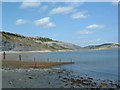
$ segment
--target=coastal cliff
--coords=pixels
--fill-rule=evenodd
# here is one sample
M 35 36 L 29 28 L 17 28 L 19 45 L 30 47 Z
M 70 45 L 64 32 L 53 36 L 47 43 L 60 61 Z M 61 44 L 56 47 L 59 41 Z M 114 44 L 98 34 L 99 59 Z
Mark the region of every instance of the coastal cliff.
M 7 32 L 0 32 L 0 50 L 3 51 L 64 51 L 77 50 L 81 50 L 85 49 L 86 51 L 86 49 L 93 50 L 100 50 L 107 49 L 116 48 L 120 47 L 120 44 L 116 43 L 106 43 L 99 45 L 91 45 L 84 47 L 83 47 L 69 43 L 60 41 L 57 41 L 49 38 L 43 37 L 31 37 L 25 36 L 18 34 L 11 33 Z
M 41 37 L 31 37 L 25 36 L 18 34 L 11 33 L 7 32 L 0 32 L 1 36 L 0 49 L 2 51 L 51 51 L 66 50 L 77 50 L 81 49 L 81 47 L 73 44 L 60 41 L 53 40 L 49 38 Z

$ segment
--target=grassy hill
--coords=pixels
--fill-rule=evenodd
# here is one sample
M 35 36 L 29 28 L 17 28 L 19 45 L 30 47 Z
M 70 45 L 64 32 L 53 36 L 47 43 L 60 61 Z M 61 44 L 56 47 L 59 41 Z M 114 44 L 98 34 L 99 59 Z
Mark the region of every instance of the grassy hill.
M 105 49 L 118 48 L 120 45 L 120 44 L 114 43 L 104 43 L 106 44 L 96 45 L 92 45 L 84 47 L 86 49 L 97 49 L 98 50 Z
M 46 50 L 51 51 L 66 50 L 76 50 L 81 49 L 81 47 L 73 44 L 59 41 L 53 40 L 49 38 L 39 37 L 31 37 L 25 36 L 18 34 L 11 33 L 7 32 L 0 32 L 1 36 L 2 35 L 1 39 L 2 37 L 0 44 L 0 49 L 3 51 L 41 51 Z

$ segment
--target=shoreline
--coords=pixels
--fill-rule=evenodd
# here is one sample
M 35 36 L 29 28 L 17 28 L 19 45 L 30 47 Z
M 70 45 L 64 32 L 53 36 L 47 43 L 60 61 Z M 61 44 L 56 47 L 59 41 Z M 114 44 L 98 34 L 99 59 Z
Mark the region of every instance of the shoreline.
M 3 88 L 31 88 L 29 87 L 34 88 L 87 88 L 91 90 L 93 88 L 99 88 L 103 89 L 101 88 L 111 89 L 115 89 L 119 88 L 119 86 L 117 82 L 115 82 L 115 83 L 109 80 L 101 80 L 95 79 L 89 76 L 74 76 L 73 72 L 70 70 L 61 69 L 59 66 L 59 69 L 54 68 L 48 69 L 39 69 L 35 68 L 37 69 L 32 68 L 28 69 L 18 68 L 20 69 L 8 68 L 4 68 L 2 69 L 3 75 L 3 79 L 2 84 L 3 82 Z
M 103 49 L 99 48 L 101 49 L 87 49 L 75 50 L 62 50 L 52 51 L 48 50 L 36 51 L 0 51 L 0 54 L 5 52 L 6 53 L 32 53 L 43 52 L 41 53 L 48 52 L 71 52 L 85 50 L 86 51 L 87 50 L 91 50 L 96 51 L 96 50 L 100 51 L 105 50 L 109 50 L 113 48 L 108 48 L 110 49 L 106 48 L 101 48 Z
M 88 49 L 84 48 L 84 49 L 80 49 L 76 50 L 78 49 L 74 50 L 53 50 L 55 51 L 48 50 L 44 50 L 36 51 L 38 50 L 34 51 L 35 50 L 31 51 L 0 51 L 0 54 L 4 52 L 9 53 L 32 53 L 43 52 L 41 53 L 50 52 L 70 52 L 79 51 L 83 51 L 84 50 L 84 51 L 88 50 L 92 51 L 96 51 L 99 50 L 97 51 L 107 50 L 116 49 L 120 49 L 118 48 L 104 48 L 92 49 Z
M 77 50 L 61 50 L 55 51 L 46 50 L 42 51 L 0 51 L 0 53 L 5 53 L 3 52 L 10 53 L 32 53 L 41 52 L 45 53 L 43 52 L 61 52 L 74 51 L 79 51 Z

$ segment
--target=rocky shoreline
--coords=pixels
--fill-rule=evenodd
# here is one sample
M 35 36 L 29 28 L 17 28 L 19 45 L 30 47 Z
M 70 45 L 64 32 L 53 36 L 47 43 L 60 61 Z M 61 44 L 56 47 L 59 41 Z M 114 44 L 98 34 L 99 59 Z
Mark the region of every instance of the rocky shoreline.
M 117 81 L 115 82 L 108 80 L 97 80 L 91 77 L 87 76 L 86 77 L 73 75 L 72 73 L 74 72 L 63 69 L 58 68 L 46 69 L 34 69 L 32 68 L 28 69 L 24 69 L 20 68 L 22 69 L 4 68 L 2 70 L 3 78 L 2 76 L 3 80 L 3 88 L 88 88 L 88 89 L 92 88 L 96 89 L 94 88 L 99 88 L 114 89 L 112 90 L 119 88 L 120 88 L 120 86 Z

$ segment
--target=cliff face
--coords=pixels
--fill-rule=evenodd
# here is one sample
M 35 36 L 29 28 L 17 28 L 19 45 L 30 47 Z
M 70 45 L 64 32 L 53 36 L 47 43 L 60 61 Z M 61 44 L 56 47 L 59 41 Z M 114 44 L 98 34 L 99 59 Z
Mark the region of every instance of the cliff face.
M 81 49 L 81 47 L 70 43 L 62 42 L 53 40 L 49 38 L 37 37 L 29 37 L 17 34 L 10 33 L 6 32 L 0 32 L 1 37 L 0 41 L 1 39 L 0 46 L 0 50 L 5 51 L 39 51 L 46 50 L 50 51 L 65 50 L 77 50 Z

